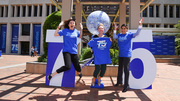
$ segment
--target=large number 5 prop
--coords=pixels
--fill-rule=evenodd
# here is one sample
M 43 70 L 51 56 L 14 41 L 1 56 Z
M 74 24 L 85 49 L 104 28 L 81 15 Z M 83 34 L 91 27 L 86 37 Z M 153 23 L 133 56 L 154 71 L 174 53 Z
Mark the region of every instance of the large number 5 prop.
M 136 45 L 136 43 L 140 44 L 140 46 L 134 46 L 132 47 L 137 47 L 132 52 L 132 56 L 130 64 L 132 63 L 133 65 L 131 65 L 130 72 L 129 83 L 131 88 L 136 89 L 143 89 L 147 88 L 151 86 L 156 76 L 156 62 L 154 57 L 151 52 L 147 49 L 147 47 L 150 47 L 148 43 L 153 41 L 152 36 L 152 31 L 150 30 L 142 30 L 139 36 L 138 36 L 132 40 L 133 45 Z M 138 60 L 142 61 L 136 64 L 138 65 L 134 65 L 133 63 L 134 60 Z M 134 76 L 136 75 L 140 75 L 138 74 L 143 74 L 139 77 Z M 135 32 L 133 29 L 131 32 Z M 143 68 L 138 68 L 141 67 L 141 64 Z M 136 71 L 137 71 L 139 72 L 135 72 Z M 133 74 L 134 71 L 135 73 Z M 146 48 L 144 48 L 145 46 Z M 143 44 L 144 43 L 146 44 Z

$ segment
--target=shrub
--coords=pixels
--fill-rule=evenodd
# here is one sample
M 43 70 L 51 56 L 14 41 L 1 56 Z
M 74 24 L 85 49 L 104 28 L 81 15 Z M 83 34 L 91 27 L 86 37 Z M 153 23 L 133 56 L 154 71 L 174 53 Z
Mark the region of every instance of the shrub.
M 83 56 L 82 53 L 83 55 L 85 51 L 88 47 L 84 48 L 82 48 L 81 51 L 80 59 L 78 60 L 82 61 L 83 60 Z
M 82 50 L 81 59 L 79 60 L 84 60 L 85 59 L 93 57 L 92 56 L 91 48 L 84 48 L 83 52 Z
M 178 34 L 176 35 L 175 44 L 175 53 L 176 55 L 180 55 L 180 34 Z M 179 29 L 180 31 L 180 19 L 177 24 L 173 26 Z
M 175 41 L 175 53 L 176 55 L 180 55 L 180 38 L 176 38 Z
M 111 64 L 116 65 L 118 65 L 118 56 L 119 58 L 118 54 L 119 56 L 119 51 L 116 49 L 110 49 L 111 60 Z
M 47 62 L 47 57 L 44 53 L 42 56 L 38 58 L 38 62 Z

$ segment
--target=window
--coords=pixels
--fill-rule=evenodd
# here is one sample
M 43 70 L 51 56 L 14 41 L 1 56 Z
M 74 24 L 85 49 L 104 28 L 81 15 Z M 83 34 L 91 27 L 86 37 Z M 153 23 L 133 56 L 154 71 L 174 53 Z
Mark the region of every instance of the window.
M 147 9 L 148 8 L 144 9 L 143 13 L 143 17 L 147 17 Z
M 156 17 L 159 17 L 159 5 L 156 5 Z
M 41 18 L 42 14 L 42 6 L 40 6 L 39 10 L 40 8 L 39 12 L 40 10 L 39 15 Z
M 29 36 L 30 34 L 30 24 L 22 24 L 22 35 Z
M 164 17 L 167 17 L 167 6 L 164 6 Z
M 37 6 L 34 6 L 34 17 L 37 17 Z
M 149 24 L 149 27 L 154 27 L 154 25 L 153 24 Z
M 129 15 L 129 5 L 126 5 L 126 15 Z
M 0 17 L 3 17 L 4 12 L 4 8 L 5 7 L 1 6 L 0 7 L 1 12 Z
M 169 6 L 169 17 L 172 18 L 173 16 L 173 6 Z
M 17 6 L 17 17 L 20 17 L 20 6 Z
M 52 12 L 56 11 L 56 6 L 53 5 L 52 8 Z
M 176 17 L 179 18 L 180 18 L 180 6 L 177 5 L 176 8 Z
M 160 26 L 160 24 L 156 24 L 156 28 L 159 28 Z
M 168 25 L 166 24 L 164 24 L 164 28 L 168 28 Z
M 8 7 L 7 5 L 7 10 L 6 17 L 8 17 Z
M 21 16 L 25 17 L 26 15 L 26 6 L 23 6 L 23 15 Z
M 169 25 L 170 28 L 174 28 L 174 25 Z
M 47 17 L 49 14 L 49 5 L 47 5 L 47 9 L 46 12 L 47 10 L 46 15 Z
M 14 17 L 15 8 L 16 7 L 12 6 L 12 17 Z
M 31 8 L 33 7 L 29 6 L 28 7 L 28 17 L 31 17 Z
M 149 17 L 153 17 L 153 6 L 149 6 Z
M 5 13 L 4 17 L 8 17 L 8 6 L 4 6 L 5 12 Z
M 148 27 L 148 24 L 143 24 L 143 27 Z

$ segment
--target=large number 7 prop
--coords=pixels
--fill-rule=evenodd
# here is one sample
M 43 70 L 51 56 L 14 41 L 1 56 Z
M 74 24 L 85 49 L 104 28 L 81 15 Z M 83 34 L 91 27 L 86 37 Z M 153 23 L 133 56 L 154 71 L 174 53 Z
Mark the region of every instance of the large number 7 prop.
M 150 30 L 142 30 L 140 34 L 135 38 L 132 41 L 132 46 L 133 44 L 132 50 L 133 48 L 132 55 L 130 65 L 130 70 L 129 83 L 131 88 L 135 89 L 139 89 L 152 88 L 152 84 L 156 76 L 156 62 L 154 57 L 150 51 L 149 52 L 150 46 L 150 42 L 153 42 L 152 35 L 152 31 Z M 131 32 L 135 32 L 135 30 L 130 30 Z
M 54 34 L 55 30 L 47 30 L 46 41 L 47 43 L 48 41 L 48 56 L 47 60 L 46 77 L 46 85 L 54 86 L 65 87 L 74 87 L 75 85 L 75 70 L 71 62 L 71 69 L 67 71 L 60 73 L 56 75 L 49 81 L 47 78 L 47 77 L 50 73 L 54 73 L 56 70 L 62 66 L 64 66 L 64 60 L 62 52 L 63 46 L 63 37 L 61 36 L 54 36 Z M 77 42 L 78 44 L 81 40 L 79 37 L 77 40 Z

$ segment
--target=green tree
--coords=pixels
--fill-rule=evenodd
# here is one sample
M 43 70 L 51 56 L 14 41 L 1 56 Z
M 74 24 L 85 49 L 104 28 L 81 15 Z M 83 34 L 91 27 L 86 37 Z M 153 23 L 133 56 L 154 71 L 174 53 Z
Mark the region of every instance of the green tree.
M 46 62 L 47 60 L 48 45 L 49 44 L 45 41 L 46 39 L 46 33 L 47 29 L 56 29 L 59 24 L 61 21 L 61 13 L 62 15 L 61 11 L 56 11 L 54 12 L 48 16 L 47 17 L 44 23 L 43 28 L 43 44 L 44 54 L 40 57 L 38 59 L 39 62 Z
M 180 21 L 179 19 L 178 24 L 177 24 L 173 26 L 179 29 L 180 29 Z
M 175 53 L 176 55 L 180 55 L 180 33 L 176 35 L 175 44 Z M 174 27 L 178 28 L 180 31 L 180 21 L 179 19 L 178 24 L 174 25 Z

